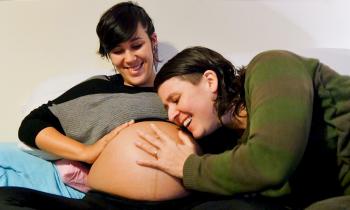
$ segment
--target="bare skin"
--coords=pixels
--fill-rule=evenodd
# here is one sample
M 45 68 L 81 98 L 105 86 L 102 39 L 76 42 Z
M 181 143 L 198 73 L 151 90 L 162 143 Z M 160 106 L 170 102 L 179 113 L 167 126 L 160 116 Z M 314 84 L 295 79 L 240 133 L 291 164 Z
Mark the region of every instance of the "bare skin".
M 179 130 L 177 126 L 168 122 L 156 121 L 145 121 L 130 125 L 126 128 L 119 132 L 119 134 L 108 144 L 92 166 L 88 176 L 88 185 L 93 189 L 115 195 L 131 199 L 139 200 L 158 201 L 179 198 L 188 195 L 188 193 L 183 186 L 181 180 L 157 169 L 141 166 L 135 162 L 140 159 L 149 160 L 156 160 L 158 156 L 156 149 L 148 153 L 135 147 L 135 141 L 141 140 L 139 133 L 141 130 L 144 135 L 155 136 L 154 130 L 149 125 L 153 124 L 160 128 L 179 144 L 183 144 L 178 135 Z

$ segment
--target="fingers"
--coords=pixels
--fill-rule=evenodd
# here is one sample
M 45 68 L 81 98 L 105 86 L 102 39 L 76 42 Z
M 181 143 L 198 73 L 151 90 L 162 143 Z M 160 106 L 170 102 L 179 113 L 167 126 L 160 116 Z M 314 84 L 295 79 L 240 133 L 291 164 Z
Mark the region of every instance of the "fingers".
M 162 143 L 160 139 L 155 137 L 140 130 L 137 130 L 138 135 L 147 142 L 155 147 L 160 148 L 162 145 Z
M 134 120 L 130 120 L 130 121 L 118 126 L 112 130 L 104 136 L 98 141 L 96 142 L 100 142 L 101 145 L 104 141 L 107 144 L 109 142 L 116 136 L 120 133 L 120 131 L 124 129 L 134 123 L 135 123 Z
M 122 130 L 130 125 L 134 123 L 134 120 L 132 120 L 130 121 L 120 125 L 115 128 L 110 132 L 106 135 L 109 135 L 110 137 L 110 139 L 119 134 L 121 130 Z
M 135 122 L 135 120 L 131 119 L 133 120 L 131 120 L 128 122 L 126 123 L 129 125 L 136 123 Z
M 137 160 L 136 163 L 141 166 L 149 167 L 162 170 L 162 168 L 157 161 L 149 160 Z
M 159 140 L 164 141 L 170 142 L 169 141 L 173 142 L 170 137 L 156 126 L 155 124 L 151 123 L 150 125 L 153 130 L 156 134 L 156 135 L 160 137 Z
M 111 132 L 113 135 L 113 136 L 116 135 L 123 129 L 134 123 L 134 120 L 132 120 L 130 121 L 125 123 L 113 129 Z
M 142 150 L 149 154 L 153 156 L 157 159 L 158 159 L 158 152 L 159 150 L 153 146 L 149 144 L 140 142 L 141 141 L 137 141 L 136 143 L 135 141 L 135 145 Z

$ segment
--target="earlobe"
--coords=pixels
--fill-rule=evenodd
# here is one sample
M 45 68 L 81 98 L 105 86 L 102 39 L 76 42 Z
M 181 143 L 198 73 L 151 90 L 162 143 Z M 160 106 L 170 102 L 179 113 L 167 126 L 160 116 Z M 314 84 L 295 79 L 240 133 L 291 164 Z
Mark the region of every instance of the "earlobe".
M 203 75 L 203 76 L 207 82 L 208 86 L 211 91 L 211 92 L 216 93 L 218 88 L 218 78 L 216 74 L 213 70 L 206 70 Z

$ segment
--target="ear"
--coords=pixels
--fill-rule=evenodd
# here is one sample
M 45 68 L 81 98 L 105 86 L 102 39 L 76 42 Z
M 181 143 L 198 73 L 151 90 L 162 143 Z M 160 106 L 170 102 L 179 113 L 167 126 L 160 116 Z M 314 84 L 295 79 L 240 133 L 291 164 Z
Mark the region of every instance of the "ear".
M 151 42 L 153 47 L 158 45 L 157 33 L 156 35 L 155 31 L 151 36 L 150 39 L 151 37 Z
M 218 78 L 216 74 L 213 70 L 206 70 L 203 74 L 203 80 L 204 78 L 207 83 L 209 88 L 209 90 L 213 93 L 217 93 L 218 87 Z

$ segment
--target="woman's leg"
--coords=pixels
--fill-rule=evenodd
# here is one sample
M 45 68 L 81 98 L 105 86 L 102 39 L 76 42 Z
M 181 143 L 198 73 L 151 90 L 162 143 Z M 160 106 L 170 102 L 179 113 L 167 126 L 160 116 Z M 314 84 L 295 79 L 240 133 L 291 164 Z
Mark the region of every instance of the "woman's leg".
M 49 210 L 47 209 L 54 210 L 60 210 L 64 209 L 75 210 L 87 210 L 94 209 L 94 206 L 90 207 L 88 203 L 81 199 L 74 199 L 47 193 L 25 188 L 17 187 L 0 187 L 0 210 Z
M 63 196 L 73 198 L 83 198 L 85 194 L 68 186 L 63 183 L 55 166 L 52 162 L 44 160 L 40 158 L 27 153 L 21 150 L 17 147 L 16 143 L 0 143 L 0 186 L 10 186 L 23 187 Z

